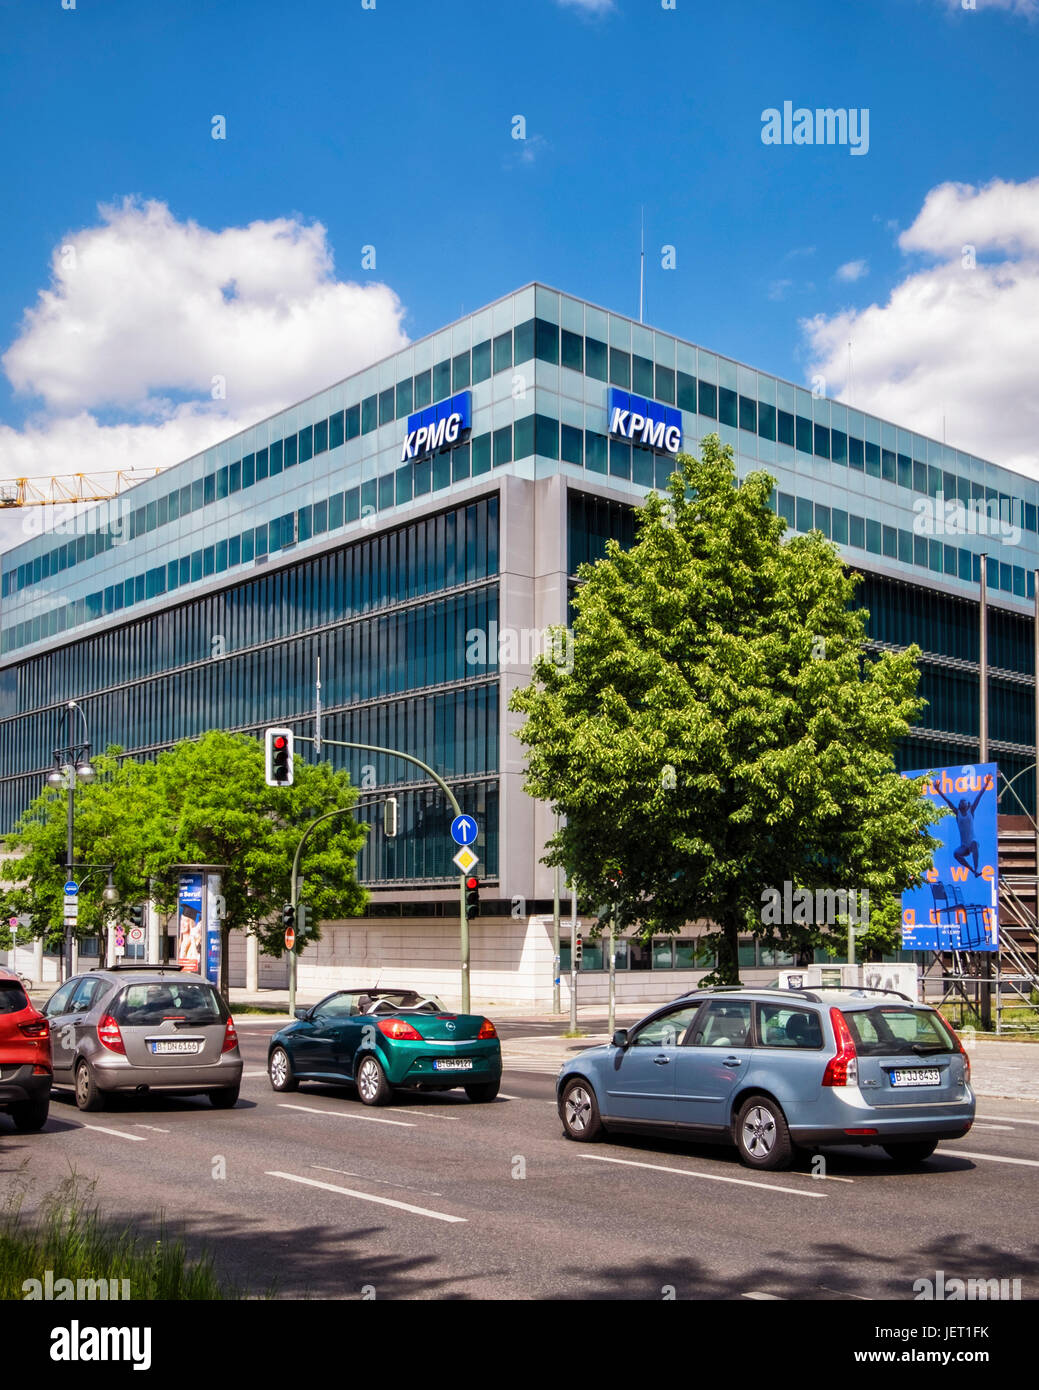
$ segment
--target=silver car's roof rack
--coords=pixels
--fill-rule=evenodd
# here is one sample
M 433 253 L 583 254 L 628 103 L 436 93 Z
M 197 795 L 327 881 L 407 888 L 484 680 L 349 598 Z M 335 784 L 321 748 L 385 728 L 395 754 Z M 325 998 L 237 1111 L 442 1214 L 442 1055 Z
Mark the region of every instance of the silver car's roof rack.
M 188 969 L 177 963 L 153 963 L 137 961 L 128 962 L 118 961 L 112 965 L 100 968 L 107 971 L 126 972 L 139 971 L 152 973 L 166 971 L 183 972 Z
M 822 985 L 811 988 L 791 989 L 776 986 L 731 985 L 694 988 L 681 997 L 688 997 L 692 995 L 721 992 L 756 994 L 767 994 L 799 997 L 815 1003 L 823 1002 L 818 991 L 825 993 L 838 992 L 891 995 L 910 1003 L 916 1002 L 901 991 L 856 985 Z

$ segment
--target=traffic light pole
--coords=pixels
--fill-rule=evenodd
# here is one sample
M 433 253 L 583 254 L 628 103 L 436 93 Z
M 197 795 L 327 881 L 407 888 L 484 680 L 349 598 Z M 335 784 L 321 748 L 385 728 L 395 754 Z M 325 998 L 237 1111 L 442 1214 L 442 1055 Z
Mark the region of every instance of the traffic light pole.
M 319 742 L 315 738 L 297 734 L 294 739 L 299 742 L 308 742 L 321 747 L 328 745 L 384 754 L 404 760 L 416 766 L 434 780 L 444 793 L 457 817 L 462 815 L 461 807 L 448 785 L 432 768 L 413 755 L 395 749 L 364 743 L 343 741 L 321 737 Z M 465 874 L 460 874 L 459 883 L 460 938 L 462 1013 L 468 1013 L 470 1009 L 470 945 L 468 920 L 466 906 Z M 290 1010 L 295 1008 L 295 966 L 294 954 L 290 961 Z M 294 864 L 292 886 L 294 907 L 296 902 L 296 870 L 298 866 L 299 847 Z M 339 814 L 333 812 L 326 815 Z

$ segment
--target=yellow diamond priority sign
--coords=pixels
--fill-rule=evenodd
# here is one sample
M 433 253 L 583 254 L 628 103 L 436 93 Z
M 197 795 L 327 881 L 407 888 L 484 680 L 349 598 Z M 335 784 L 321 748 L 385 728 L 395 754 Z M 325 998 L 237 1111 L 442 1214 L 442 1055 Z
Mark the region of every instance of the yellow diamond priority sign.
M 468 873 L 473 866 L 478 862 L 478 856 L 467 846 L 463 846 L 453 858 L 453 861 L 458 867 L 462 873 Z

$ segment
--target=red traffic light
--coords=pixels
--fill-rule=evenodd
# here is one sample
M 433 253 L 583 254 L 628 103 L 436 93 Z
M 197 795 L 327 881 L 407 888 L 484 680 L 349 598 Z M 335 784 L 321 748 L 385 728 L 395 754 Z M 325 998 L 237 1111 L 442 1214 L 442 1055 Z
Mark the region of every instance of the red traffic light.
M 478 878 L 474 876 L 469 876 L 466 880 L 466 888 L 470 890 L 478 888 L 479 884 Z
M 286 747 L 287 741 L 284 736 L 278 735 L 273 740 L 273 745 L 275 749 L 280 750 Z

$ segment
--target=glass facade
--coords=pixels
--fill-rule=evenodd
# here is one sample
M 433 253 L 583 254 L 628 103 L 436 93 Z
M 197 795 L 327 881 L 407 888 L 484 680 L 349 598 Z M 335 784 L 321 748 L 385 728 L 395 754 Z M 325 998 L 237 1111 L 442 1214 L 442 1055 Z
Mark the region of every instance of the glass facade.
M 989 583 L 992 752 L 1012 774 L 1032 761 L 1030 604 L 1039 556 L 1039 483 L 538 283 L 515 292 L 77 517 L 74 524 L 32 536 L 0 558 L 0 828 L 7 829 L 39 788 L 51 763 L 63 701 L 82 702 L 96 748 L 112 740 L 139 757 L 211 727 L 254 731 L 276 721 L 310 732 L 316 659 L 321 655 L 327 734 L 398 744 L 445 768 L 485 817 L 487 873 L 506 857 L 497 839 L 504 741 L 495 650 L 473 653 L 468 635 L 510 623 L 500 601 L 503 548 L 533 542 L 499 534 L 504 489 L 563 477 L 567 511 L 537 523 L 566 529 L 561 547 L 571 588 L 578 564 L 602 554 L 607 537 L 632 544 L 631 507 L 652 487 L 665 487 L 673 465 L 667 454 L 610 436 L 605 400 L 611 384 L 680 410 L 685 449 L 713 430 L 734 449 L 739 476 L 763 467 L 777 479 L 772 504 L 794 530 L 820 529 L 866 577 L 859 593 L 875 644 L 922 646 L 927 711 L 903 750 L 906 766 L 977 757 L 977 592 L 982 563 Z M 401 838 L 365 848 L 362 872 L 374 883 L 447 879 L 446 845 L 425 830 L 444 814 L 423 779 L 379 765 L 377 785 L 405 787 Z M 471 392 L 472 430 L 448 447 L 402 462 L 407 416 L 463 390 Z M 1030 808 L 1035 802 L 1034 774 L 1014 783 Z M 347 763 L 363 788 L 366 763 Z

